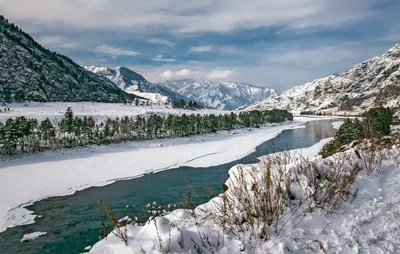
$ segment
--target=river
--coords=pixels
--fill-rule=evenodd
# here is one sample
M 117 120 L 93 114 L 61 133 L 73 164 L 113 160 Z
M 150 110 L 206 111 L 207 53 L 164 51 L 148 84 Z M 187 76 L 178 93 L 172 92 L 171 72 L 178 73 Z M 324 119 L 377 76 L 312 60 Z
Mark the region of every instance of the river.
M 109 185 L 100 187 L 92 187 L 75 193 L 74 195 L 50 198 L 39 201 L 26 208 L 41 216 L 34 224 L 10 228 L 0 234 L 0 253 L 81 253 L 86 246 L 92 245 L 99 240 L 100 221 L 97 207 L 101 198 L 118 216 L 133 215 L 137 208 L 141 208 L 154 201 L 163 205 L 181 200 L 187 190 L 188 183 L 195 189 L 199 196 L 196 200 L 197 205 L 212 197 L 204 191 L 202 186 L 206 186 L 218 192 L 222 191 L 222 183 L 227 177 L 228 170 L 233 166 L 240 163 L 247 164 L 257 162 L 257 157 L 275 152 L 277 148 L 282 149 L 292 149 L 308 147 L 325 138 L 332 137 L 336 132 L 331 123 L 336 120 L 315 120 L 304 124 L 305 128 L 301 128 L 286 130 L 276 137 L 263 143 L 257 147 L 256 151 L 238 160 L 212 167 L 181 167 L 157 173 L 145 175 L 143 177 L 130 180 L 119 181 Z M 48 233 L 34 241 L 20 243 L 21 235 L 38 231 Z

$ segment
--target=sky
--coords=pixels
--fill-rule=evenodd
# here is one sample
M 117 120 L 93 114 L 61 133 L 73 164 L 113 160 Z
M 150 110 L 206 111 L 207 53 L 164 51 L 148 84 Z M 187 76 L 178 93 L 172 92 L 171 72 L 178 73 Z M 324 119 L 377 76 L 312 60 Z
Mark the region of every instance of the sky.
M 111 67 L 125 66 L 141 74 L 151 82 L 159 82 L 164 80 L 188 78 L 222 80 L 244 82 L 275 89 L 279 91 L 335 73 L 340 73 L 369 58 L 381 54 L 400 41 L 400 1 L 396 0 L 254 0 L 250 1 L 236 0 L 148 0 L 0 0 L 1 14 L 20 27 L 47 48 L 68 56 L 81 65 L 98 65 Z

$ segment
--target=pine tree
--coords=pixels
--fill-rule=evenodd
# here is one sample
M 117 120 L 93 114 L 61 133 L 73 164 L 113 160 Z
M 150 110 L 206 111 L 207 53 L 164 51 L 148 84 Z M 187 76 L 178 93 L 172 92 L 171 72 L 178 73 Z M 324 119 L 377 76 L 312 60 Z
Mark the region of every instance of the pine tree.
M 52 123 L 49 118 L 47 118 L 41 122 L 39 126 L 39 129 L 42 136 L 47 147 L 50 142 L 50 139 L 54 139 L 55 137 L 55 129 Z
M 64 119 L 62 126 L 63 131 L 70 133 L 72 133 L 74 130 L 74 115 L 72 110 L 71 107 L 68 107 L 64 115 Z

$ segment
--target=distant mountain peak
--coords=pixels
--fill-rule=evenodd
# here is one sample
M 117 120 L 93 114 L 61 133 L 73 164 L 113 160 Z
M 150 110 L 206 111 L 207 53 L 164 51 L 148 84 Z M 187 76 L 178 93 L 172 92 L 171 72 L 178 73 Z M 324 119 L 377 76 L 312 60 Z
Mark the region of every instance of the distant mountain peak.
M 383 54 L 383 57 L 393 59 L 399 59 L 400 57 L 400 43 L 397 44 L 388 50 Z
M 140 74 L 125 67 L 116 67 L 115 70 L 107 67 L 101 66 L 85 66 L 85 69 L 96 74 L 101 77 L 105 78 L 118 85 L 121 89 L 126 91 L 130 93 L 134 93 L 140 96 L 145 96 L 139 93 L 150 93 L 157 94 L 168 97 L 170 100 L 175 101 L 183 99 L 183 100 L 188 101 L 187 98 L 163 86 L 158 84 L 154 84 L 148 81 Z M 149 96 L 152 97 L 158 97 L 156 96 Z
M 118 74 L 125 77 L 129 79 L 139 81 L 137 80 L 143 81 L 147 81 L 143 76 L 136 72 L 129 69 L 130 68 L 124 67 L 117 67 L 116 70 Z
M 112 69 L 108 67 L 102 66 L 89 66 L 91 65 L 83 67 L 85 68 L 85 69 L 98 75 L 106 78 L 118 85 L 122 90 L 124 90 L 134 85 L 137 85 L 138 82 L 148 82 L 143 76 L 125 67 L 116 67 L 116 69 Z
M 213 108 L 231 110 L 240 108 L 262 100 L 275 93 L 275 90 L 263 87 L 254 86 L 250 84 L 230 82 L 226 81 L 202 80 L 200 81 L 192 79 L 181 79 L 179 80 L 175 80 L 165 81 L 160 84 L 193 100 L 197 101 L 206 106 Z

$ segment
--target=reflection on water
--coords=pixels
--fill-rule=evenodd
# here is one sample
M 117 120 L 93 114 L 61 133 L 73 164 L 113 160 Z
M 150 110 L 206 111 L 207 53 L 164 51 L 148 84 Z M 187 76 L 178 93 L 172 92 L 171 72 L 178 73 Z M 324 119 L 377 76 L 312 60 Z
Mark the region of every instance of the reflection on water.
M 70 196 L 49 198 L 38 202 L 26 208 L 44 216 L 37 219 L 35 224 L 18 227 L 9 229 L 0 235 L 0 253 L 6 249 L 6 253 L 81 253 L 86 246 L 94 244 L 98 240 L 100 227 L 99 216 L 97 208 L 100 198 L 119 216 L 133 215 L 133 204 L 137 207 L 143 207 L 148 203 L 154 201 L 161 204 L 165 204 L 179 200 L 187 190 L 187 184 L 190 184 L 203 199 L 196 201 L 200 203 L 209 200 L 210 196 L 202 190 L 204 185 L 218 191 L 221 190 L 223 179 L 226 179 L 229 168 L 239 163 L 247 164 L 256 162 L 257 157 L 274 152 L 278 149 L 291 149 L 307 147 L 311 146 L 322 139 L 333 136 L 335 132 L 331 124 L 332 120 L 318 120 L 304 124 L 307 128 L 302 128 L 284 131 L 275 138 L 258 146 L 255 152 L 239 160 L 217 166 L 202 168 L 182 167 L 144 176 L 133 180 L 120 181 L 110 185 L 101 187 L 92 187 Z M 47 235 L 27 243 L 20 243 L 23 234 L 35 232 L 36 231 L 47 232 Z

